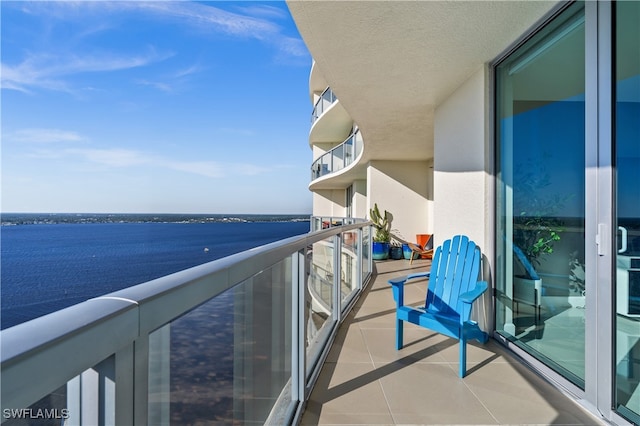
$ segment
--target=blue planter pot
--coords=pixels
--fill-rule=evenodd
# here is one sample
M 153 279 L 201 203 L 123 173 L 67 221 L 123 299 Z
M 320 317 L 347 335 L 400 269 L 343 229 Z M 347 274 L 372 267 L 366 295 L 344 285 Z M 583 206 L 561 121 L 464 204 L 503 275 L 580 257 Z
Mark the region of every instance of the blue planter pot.
M 398 260 L 402 259 L 403 257 L 403 251 L 402 247 L 391 247 L 390 251 L 390 255 L 391 259 Z
M 390 247 L 390 243 L 373 242 L 372 258 L 375 260 L 385 260 L 389 258 Z
M 404 259 L 409 260 L 411 260 L 412 257 L 412 255 L 414 260 L 419 258 L 419 255 L 411 250 L 407 244 L 403 244 L 402 250 L 403 248 L 403 253 Z

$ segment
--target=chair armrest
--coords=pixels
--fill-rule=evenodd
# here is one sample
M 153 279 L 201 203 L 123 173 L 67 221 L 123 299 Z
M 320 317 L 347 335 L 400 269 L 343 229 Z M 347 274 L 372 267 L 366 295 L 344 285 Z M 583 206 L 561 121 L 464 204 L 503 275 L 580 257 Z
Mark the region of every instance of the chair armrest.
M 388 282 L 393 288 L 393 295 L 394 299 L 397 303 L 398 308 L 399 307 L 404 305 L 404 286 L 405 282 L 414 278 L 429 277 L 431 272 L 421 272 L 395 278 L 389 279 Z
M 420 273 L 416 273 L 390 279 L 388 281 L 389 284 L 395 286 L 403 286 L 405 282 L 411 279 L 424 277 L 428 278 L 430 276 L 430 272 L 422 272 Z
M 419 273 L 415 273 L 407 275 L 406 278 L 407 280 L 417 278 L 429 278 L 430 276 L 430 272 L 421 272 Z
M 487 289 L 488 285 L 486 281 L 479 281 L 473 290 L 460 294 L 459 298 L 462 302 L 470 304 L 482 295 Z

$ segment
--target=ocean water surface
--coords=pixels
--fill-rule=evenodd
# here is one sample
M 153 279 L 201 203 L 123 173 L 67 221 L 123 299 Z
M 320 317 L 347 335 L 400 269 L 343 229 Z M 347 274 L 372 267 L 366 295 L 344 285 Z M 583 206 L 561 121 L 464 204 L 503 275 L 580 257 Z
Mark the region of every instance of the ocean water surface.
M 281 239 L 309 232 L 308 216 L 246 216 L 226 217 L 219 215 L 2 215 L 0 254 L 1 301 L 0 310 L 1 329 L 6 328 L 86 300 Z

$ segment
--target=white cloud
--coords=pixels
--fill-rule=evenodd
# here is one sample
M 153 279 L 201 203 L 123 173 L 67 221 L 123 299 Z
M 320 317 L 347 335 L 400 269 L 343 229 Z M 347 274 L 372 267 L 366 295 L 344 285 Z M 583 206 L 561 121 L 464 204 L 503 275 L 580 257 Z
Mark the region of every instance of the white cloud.
M 243 163 L 222 163 L 211 161 L 187 161 L 183 162 L 166 162 L 164 165 L 169 168 L 175 170 L 203 176 L 211 178 L 220 178 L 232 176 L 253 176 L 270 172 L 271 169 L 261 166 Z
M 230 12 L 208 5 L 192 2 L 150 2 L 142 1 L 130 3 L 126 6 L 147 12 L 155 13 L 162 16 L 177 19 L 192 26 L 196 26 L 209 31 L 216 31 L 236 36 L 264 39 L 279 32 L 279 26 L 266 20 Z
M 17 65 L 0 64 L 1 79 L 0 87 L 27 92 L 32 88 L 41 88 L 60 91 L 71 91 L 64 78 L 72 75 L 89 72 L 106 72 L 141 67 L 164 60 L 172 56 L 172 53 L 159 54 L 154 49 L 150 49 L 146 54 L 123 56 L 118 56 L 111 54 L 104 54 L 97 56 L 82 56 L 63 54 L 57 56 L 48 54 L 31 55 Z
M 118 168 L 145 166 L 182 172 L 210 178 L 222 178 L 232 176 L 253 176 L 271 172 L 272 168 L 246 163 L 224 163 L 213 161 L 177 161 L 153 154 L 140 151 L 118 148 L 111 149 L 69 149 L 58 151 L 37 152 L 38 157 L 59 158 L 65 155 L 79 157 L 83 160 L 103 166 Z
M 49 143 L 72 142 L 81 142 L 85 140 L 81 135 L 76 132 L 57 129 L 47 129 L 41 128 L 39 129 L 24 129 L 16 131 L 8 136 L 8 138 L 19 142 L 36 143 Z
M 152 87 L 164 92 L 169 93 L 173 92 L 174 91 L 174 87 L 168 83 L 157 81 L 141 80 L 137 80 L 137 83 L 144 86 Z
M 65 151 L 66 153 L 79 156 L 91 162 L 106 166 L 115 167 L 128 167 L 151 163 L 153 161 L 151 157 L 139 151 L 116 148 L 112 149 L 69 149 Z
M 223 166 L 215 162 L 199 161 L 193 161 L 191 162 L 166 162 L 164 165 L 170 169 L 178 171 L 185 172 L 211 178 L 220 178 L 225 176 L 225 171 Z
M 104 20 L 110 14 L 122 12 L 137 12 L 156 16 L 198 29 L 204 33 L 217 32 L 235 37 L 254 38 L 276 48 L 279 62 L 288 58 L 308 58 L 308 53 L 301 39 L 284 35 L 282 26 L 269 20 L 287 17 L 283 10 L 270 6 L 250 6 L 239 9 L 242 13 L 234 13 L 206 4 L 183 1 L 149 1 L 115 2 L 90 1 L 70 2 L 64 1 L 29 4 L 28 13 L 37 14 L 61 21 L 79 23 L 87 29 L 76 29 L 75 38 L 82 38 L 98 32 L 107 31 L 114 26 Z M 4 62 L 0 65 L 0 88 L 30 93 L 37 88 L 70 93 L 74 91 L 66 78 L 80 73 L 93 72 L 107 72 L 141 67 L 166 60 L 174 55 L 173 53 L 159 53 L 152 49 L 144 53 L 126 56 L 109 52 L 102 52 L 84 56 L 64 52 L 62 46 L 59 53 L 50 50 L 46 53 L 31 53 L 21 62 L 12 64 Z M 171 83 L 154 80 L 141 82 L 167 92 L 173 88 Z M 176 72 L 173 78 L 181 78 L 200 71 L 199 67 L 195 65 Z
M 238 10 L 247 15 L 258 17 L 271 18 L 282 19 L 286 19 L 287 15 L 283 9 L 268 5 L 266 5 L 246 3 L 249 6 L 243 6 L 238 8 Z

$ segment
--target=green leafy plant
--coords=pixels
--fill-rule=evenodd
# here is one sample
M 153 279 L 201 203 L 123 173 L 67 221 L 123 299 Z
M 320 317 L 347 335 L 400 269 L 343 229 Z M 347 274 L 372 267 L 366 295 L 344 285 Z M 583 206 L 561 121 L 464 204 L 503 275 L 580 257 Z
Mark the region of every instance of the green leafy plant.
M 385 210 L 382 216 L 376 203 L 374 204 L 374 208 L 370 209 L 370 218 L 376 231 L 373 240 L 375 242 L 379 242 L 390 243 L 390 237 L 392 217 L 391 213 Z
M 560 240 L 564 222 L 556 215 L 563 207 L 568 198 L 548 191 L 551 184 L 550 174 L 546 168 L 546 162 L 529 160 L 516 169 L 514 191 L 514 210 L 518 211 L 518 216 L 514 216 L 514 224 L 513 239 L 514 243 L 523 253 L 532 265 L 539 267 L 543 256 L 552 254 L 554 250 L 554 244 Z M 542 158 L 547 161 L 550 156 L 546 153 Z

